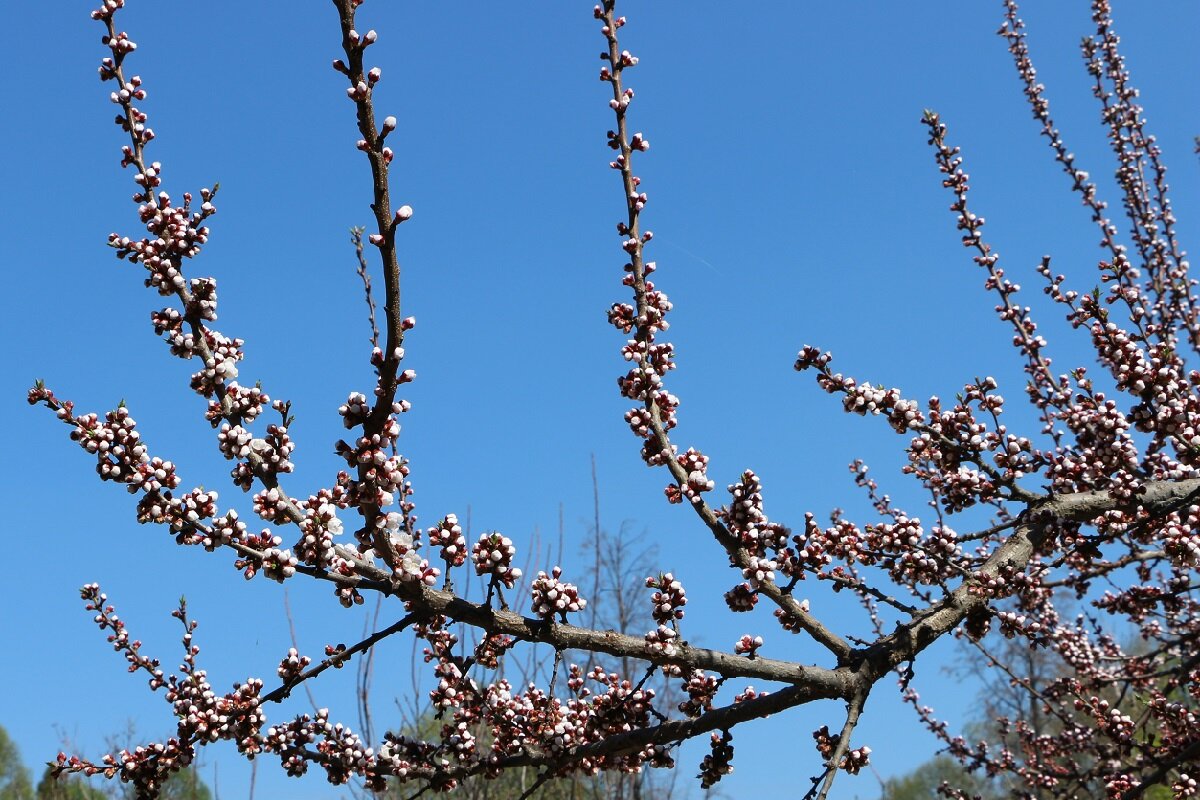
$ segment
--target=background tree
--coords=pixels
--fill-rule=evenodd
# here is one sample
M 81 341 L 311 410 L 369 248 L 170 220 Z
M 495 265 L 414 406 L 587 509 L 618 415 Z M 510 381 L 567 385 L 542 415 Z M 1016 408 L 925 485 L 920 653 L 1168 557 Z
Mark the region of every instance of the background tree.
M 200 777 L 197 770 L 193 767 L 176 773 L 164 786 L 160 796 L 164 800 L 212 800 L 212 793 Z
M 632 634 L 642 617 L 634 610 L 640 605 L 645 581 L 636 577 L 653 571 L 658 549 L 652 544 L 645 544 L 626 520 L 614 535 L 600 527 L 599 492 L 593 473 L 594 505 L 593 525 L 581 542 L 585 557 L 591 560 L 587 582 L 594 601 L 588 605 L 589 625 Z M 455 797 L 484 800 L 525 796 L 544 800 L 639 800 L 645 798 L 664 800 L 688 794 L 677 787 L 677 772 L 650 771 L 573 775 L 535 787 L 541 777 L 537 769 L 518 766 L 495 777 L 473 776 L 463 779 L 455 789 Z M 504 675 L 516 685 L 539 681 L 557 669 L 555 660 L 570 661 L 585 655 L 568 652 L 548 658 L 531 657 L 522 663 L 509 663 L 505 666 L 515 673 Z M 401 727 L 403 734 L 413 739 L 430 740 L 438 738 L 442 724 L 434 708 L 411 706 L 414 719 Z M 650 685 L 665 702 L 680 702 L 670 682 L 656 675 Z M 394 782 L 387 795 L 398 799 L 409 796 L 404 782 Z M 482 724 L 471 731 L 480 742 L 490 743 L 490 732 Z M 627 658 L 621 662 L 621 674 L 630 674 L 634 668 Z M 561 530 L 557 546 L 560 561 L 564 544 Z M 407 705 L 398 698 L 397 705 L 403 709 Z M 370 690 L 360 693 L 365 698 L 370 696 Z M 469 630 L 460 630 L 460 635 L 469 635 Z
M 33 791 L 28 771 L 22 762 L 18 749 L 3 727 L 0 727 L 0 800 L 31 800 L 33 796 Z
M 1168 782 L 1177 797 L 1193 795 L 1195 669 L 1186 655 L 1198 634 L 1192 575 L 1196 562 L 1195 380 L 1185 360 L 1200 339 L 1198 317 L 1155 140 L 1147 132 L 1103 2 L 1093 4 L 1096 30 L 1083 49 L 1119 166 L 1116 180 L 1130 225 L 1124 245 L 1087 173 L 1078 168 L 1050 119 L 1011 4 L 1005 29 L 1030 101 L 1062 166 L 1101 230 L 1103 291 L 1072 291 L 1045 259 L 1038 270 L 1070 324 L 1088 334 L 1098 380 L 1078 361 L 1065 374 L 1052 370 L 1046 343 L 982 232 L 961 157 L 938 113 L 923 116 L 963 244 L 983 273 L 1024 367 L 1041 430 L 1009 415 L 995 378 L 975 376 L 952 402 L 918 403 L 891 389 L 833 372 L 831 354 L 805 345 L 795 363 L 853 414 L 880 416 L 908 439 L 906 471 L 930 494 L 935 521 L 927 525 L 879 491 L 860 464 L 855 470 L 879 517 L 863 525 L 834 510 L 827 527 L 811 512 L 793 530 L 767 517 L 760 477 L 747 469 L 728 487 L 728 503 L 710 502 L 709 455 L 675 444 L 680 400 L 665 387 L 675 348 L 663 338 L 673 306 L 657 285 L 642 216 L 649 198 L 634 168 L 650 145 L 628 120 L 633 96 L 625 76 L 639 61 L 617 41 L 625 21 L 608 2 L 594 11 L 605 45 L 600 78 L 611 91 L 613 169 L 619 176 L 625 213 L 618 225 L 629 301 L 612 304 L 608 320 L 626 336 L 621 394 L 635 406 L 624 415 L 647 464 L 667 472 L 666 499 L 691 510 L 739 576 L 724 598 L 735 614 L 770 607 L 779 626 L 803 644 L 790 659 L 770 659 L 763 636 L 746 632 L 728 651 L 698 647 L 680 627 L 686 594 L 670 572 L 646 575 L 653 627 L 640 638 L 568 622 L 586 620 L 587 597 L 557 566 L 530 581 L 531 617 L 508 607 L 518 580 L 513 541 L 492 531 L 469 543 L 454 513 L 427 529 L 416 525 L 409 463 L 397 453 L 401 387 L 416 376 L 403 366 L 405 335 L 416 323 L 401 313 L 397 240 L 413 209 L 391 204 L 388 177 L 397 119 L 376 120 L 374 93 L 382 73 L 364 60 L 378 36 L 355 23 L 357 2 L 337 2 L 344 55 L 333 66 L 347 81 L 371 174 L 374 224 L 367 240 L 382 257 L 383 323 L 373 342 L 374 392 L 351 394 L 339 411 L 350 434 L 335 446 L 345 468 L 306 499 L 284 487 L 293 470 L 292 405 L 238 382 L 243 342 L 217 332 L 215 280 L 188 277 L 185 268 L 208 241 L 216 186 L 174 202 L 162 187 L 163 167 L 144 154 L 154 135 L 142 108 L 145 86 L 124 68 L 136 45 L 112 21 L 122 2 L 110 0 L 93 13 L 107 30 L 100 78 L 111 82 L 145 236 L 110 238 L 117 255 L 147 268 L 147 285 L 179 303 L 151 315 L 175 355 L 199 365 L 191 387 L 204 398 L 235 485 L 253 493 L 252 511 L 272 527 L 256 532 L 202 486 L 185 492 L 173 461 L 151 453 L 123 404 L 105 416 L 81 414 L 39 382 L 28 399 L 50 409 L 98 464 L 99 474 L 139 495 L 138 519 L 168 525 L 179 544 L 234 551 L 238 571 L 282 582 L 300 576 L 328 583 L 347 608 L 379 593 L 401 617 L 352 646 L 329 645 L 320 661 L 293 650 L 280 661 L 275 688 L 251 678 L 220 696 L 197 663 L 194 624 L 181 602 L 183 656 L 179 674 L 169 676 L 141 648 L 95 583 L 80 590 L 87 609 L 127 663 L 170 699 L 179 725 L 171 740 L 93 761 L 63 757 L 60 771 L 120 776 L 148 798 L 211 741 L 229 739 L 247 756 L 276 756 L 290 775 L 318 766 L 334 784 L 358 777 L 377 790 L 397 778 L 444 790 L 471 776 L 533 766 L 543 778 L 670 766 L 676 745 L 694 737 L 711 742 L 699 771 L 706 788 L 731 770 L 733 727 L 764 716 L 832 699 L 834 722 L 811 731 L 819 762 L 809 796 L 827 797 L 838 771 L 859 773 L 871 755 L 855 730 L 874 688 L 894 671 L 932 730 L 944 728 L 910 691 L 916 659 L 953 629 L 978 640 L 992 629 L 1059 652 L 1074 672 L 1046 702 L 1047 712 L 1084 711 L 1088 724 L 1064 724 L 1071 737 L 1038 738 L 1038 757 L 1023 762 L 954 740 L 952 751 L 963 760 L 1072 797 L 1099 784 L 1112 796 L 1137 796 Z M 269 725 L 266 710 L 304 683 L 408 629 L 427 646 L 433 704 L 449 718 L 434 740 L 393 732 L 375 747 L 322 711 Z M 515 688 L 498 670 L 510 651 L 533 643 L 591 654 L 587 665 L 560 665 L 543 684 Z M 836 631 L 820 607 L 794 591 L 806 579 L 859 597 L 874 633 Z M 1055 588 L 1089 599 L 1096 618 L 1066 621 L 1054 605 Z M 1127 620 L 1137 624 L 1147 649 L 1135 657 L 1122 651 L 1110 628 Z M 1104 697 L 1112 689 L 1145 692 L 1145 714 L 1134 720 Z M 658 673 L 676 681 L 687 700 L 669 709 L 645 686 Z M 489 582 L 482 602 L 461 593 L 470 568 Z M 642 673 L 622 674 L 601 662 L 634 660 Z M 473 648 L 453 631 L 459 624 L 481 631 Z M 250 429 L 263 413 L 273 420 L 258 437 Z M 471 729 L 482 721 L 493 739 L 483 744 Z M 1093 597 L 1099 583 L 1116 589 Z
M 973 716 L 965 721 L 964 735 L 967 740 L 980 743 L 980 750 L 1003 750 L 1017 769 L 995 770 L 991 776 L 982 768 L 988 761 L 967 759 L 973 771 L 943 752 L 908 773 L 884 782 L 882 800 L 932 796 L 943 783 L 971 797 L 1005 797 L 1052 798 L 1060 795 L 1056 788 L 1030 785 L 1019 770 L 1037 770 L 1043 742 L 1072 736 L 1077 728 L 1088 724 L 1087 708 L 1062 709 L 1050 700 L 1062 682 L 1072 680 L 1074 672 L 1054 650 L 1030 648 L 1023 640 L 993 634 L 980 641 L 961 640 L 958 662 L 946 671 L 957 681 L 978 686 Z M 1149 718 L 1141 694 L 1105 688 L 1103 700 L 1129 718 Z M 1169 788 L 1160 785 L 1149 787 L 1144 795 L 1152 800 L 1165 800 L 1173 795 Z M 963 741 L 938 730 L 949 750 L 966 755 Z M 1102 797 L 1104 786 L 1085 783 L 1080 789 Z M 1142 735 L 1151 740 L 1158 736 L 1150 724 Z M 1100 771 L 1090 764 L 1083 775 L 1093 776 Z M 1136 640 L 1125 648 L 1132 654 L 1140 649 Z M 1165 682 L 1159 688 L 1170 697 L 1172 690 Z M 1092 758 L 1087 751 L 1075 755 L 1079 760 Z M 1072 756 L 1063 752 L 1056 756 L 1067 762 Z
M 78 776 L 62 775 L 52 767 L 47 767 L 38 783 L 35 791 L 30 781 L 29 773 L 22 762 L 19 750 L 4 728 L 0 726 L 0 800 L 103 800 L 110 797 L 133 798 L 135 793 L 131 787 L 113 783 L 96 787 Z M 163 800 L 211 800 L 212 795 L 194 768 L 187 768 L 177 772 L 166 781 L 159 795 Z
M 59 774 L 53 767 L 49 767 L 43 773 L 37 788 L 36 797 L 40 800 L 105 800 L 109 795 L 99 787 L 93 786 L 87 781 L 78 776 Z
M 927 800 L 938 796 L 938 791 L 943 784 L 954 787 L 972 797 L 978 797 L 982 800 L 1000 800 L 1009 796 L 983 778 L 965 771 L 961 764 L 952 757 L 942 754 L 920 765 L 907 775 L 887 779 L 883 784 L 879 800 Z

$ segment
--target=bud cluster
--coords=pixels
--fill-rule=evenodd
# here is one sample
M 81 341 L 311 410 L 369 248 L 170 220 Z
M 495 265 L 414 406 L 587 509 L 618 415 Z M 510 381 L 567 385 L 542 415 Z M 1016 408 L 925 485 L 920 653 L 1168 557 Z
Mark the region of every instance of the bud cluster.
M 491 575 L 493 580 L 510 590 L 522 576 L 522 570 L 512 566 L 512 561 L 516 554 L 516 549 L 511 540 L 496 532 L 482 534 L 472 548 L 472 557 L 477 575 Z
M 581 597 L 577 586 L 560 580 L 562 569 L 556 565 L 548 576 L 544 571 L 539 571 L 530 587 L 532 599 L 532 611 L 538 616 L 547 620 L 558 617 L 565 621 L 566 614 L 580 611 L 587 606 L 587 601 Z

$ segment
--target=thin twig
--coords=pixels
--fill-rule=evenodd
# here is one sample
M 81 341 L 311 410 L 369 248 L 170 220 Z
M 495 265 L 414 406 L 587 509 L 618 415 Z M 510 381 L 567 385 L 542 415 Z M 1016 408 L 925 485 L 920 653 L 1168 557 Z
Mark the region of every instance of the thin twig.
M 296 686 L 320 674 L 331 667 L 339 666 L 356 654 L 367 650 L 379 641 L 405 629 L 419 618 L 418 614 L 410 613 L 390 626 L 373 634 L 348 648 L 336 652 L 309 669 L 262 696 L 260 702 L 277 702 L 287 697 Z
M 376 307 L 372 292 L 372 286 L 367 263 L 364 253 L 363 240 L 364 227 L 352 227 L 350 230 L 352 242 L 354 246 L 358 265 L 356 270 L 364 286 L 365 299 L 368 309 L 368 317 L 371 329 L 371 335 L 370 340 L 373 348 L 379 348 L 379 333 L 376 321 Z
M 290 607 L 288 587 L 285 586 L 283 590 L 283 603 L 289 631 L 292 646 L 298 653 L 300 651 L 297 634 L 292 613 Z M 311 688 L 306 682 L 304 688 L 312 708 L 315 712 L 319 707 L 316 701 Z

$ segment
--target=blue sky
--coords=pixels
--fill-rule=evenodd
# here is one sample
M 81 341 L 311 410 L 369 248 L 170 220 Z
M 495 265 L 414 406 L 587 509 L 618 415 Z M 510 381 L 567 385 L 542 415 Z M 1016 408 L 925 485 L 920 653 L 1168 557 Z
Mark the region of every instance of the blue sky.
M 768 514 L 791 525 L 839 506 L 868 521 L 845 465 L 861 456 L 890 493 L 917 512 L 923 500 L 899 474 L 903 442 L 880 421 L 851 418 L 790 365 L 802 343 L 834 350 L 836 369 L 925 398 L 952 394 L 977 375 L 995 374 L 1017 413 L 1023 379 L 978 273 L 959 243 L 920 120 L 922 108 L 937 108 L 966 157 L 975 209 L 990 220 L 985 232 L 1036 310 L 1060 369 L 1084 360 L 1086 340 L 1066 329 L 1043 301 L 1032 268 L 1044 252 L 1083 290 L 1095 285 L 1096 235 L 1030 120 L 1002 39 L 1000 3 L 627 3 L 622 43 L 642 59 L 627 81 L 637 92 L 632 122 L 653 144 L 639 164 L 661 286 L 676 304 L 670 336 L 680 355 L 670 388 L 683 400 L 677 443 L 703 449 L 719 487 L 751 467 L 764 479 Z M 561 504 L 569 574 L 586 563 L 576 552 L 591 518 L 590 455 L 596 455 L 605 528 L 629 521 L 689 589 L 688 639 L 728 649 L 742 632 L 765 636 L 764 655 L 820 660 L 812 643 L 783 635 L 767 613 L 731 616 L 719 598 L 737 577 L 689 513 L 662 500 L 665 475 L 642 466 L 615 387 L 623 338 L 603 321 L 608 304 L 625 298 L 615 223 L 623 205 L 603 133 L 612 123 L 596 57 L 603 43 L 587 3 L 371 3 L 359 15 L 381 38 L 368 54 L 384 70 L 376 108 L 399 119 L 391 196 L 416 210 L 400 237 L 406 312 L 419 320 L 406 345 L 417 376 L 400 448 L 411 460 L 422 522 L 470 510 L 474 530 L 499 529 L 519 544 L 556 539 Z M 131 718 L 145 737 L 170 730 L 169 709 L 111 653 L 76 599 L 78 585 L 99 580 L 151 653 L 174 665 L 178 639 L 169 611 L 184 593 L 200 621 L 201 658 L 219 689 L 251 674 L 269 677 L 290 643 L 278 585 L 241 580 L 228 557 L 178 548 L 164 531 L 135 525 L 130 497 L 96 480 L 92 464 L 48 414 L 25 406 L 24 391 L 36 376 L 84 410 L 106 411 L 125 398 L 153 451 L 177 462 L 186 485 L 204 484 L 249 516 L 187 382 L 191 367 L 169 357 L 147 320 L 162 302 L 103 244 L 109 232 L 136 233 L 130 176 L 118 169 L 120 136 L 94 68 L 103 51 L 86 3 L 18 3 L 8 10 L 10 59 L 18 68 L 1 134 L 8 156 L 0 244 L 7 280 L 3 333 L 10 347 L 2 397 L 10 435 L 2 477 L 10 492 L 7 578 L 0 589 L 0 632 L 10 652 L 0 663 L 0 718 L 32 765 L 53 757 L 63 733 L 92 755 Z M 346 229 L 368 222 L 369 179 L 341 78 L 327 66 L 338 53 L 336 18 L 328 3 L 132 3 L 120 20 L 140 46 L 129 67 L 146 81 L 153 146 L 173 196 L 221 181 L 211 241 L 189 274 L 219 279 L 221 331 L 247 340 L 242 378 L 294 403 L 297 473 L 286 486 L 302 496 L 333 479 L 339 402 L 371 387 L 365 314 Z M 1194 37 L 1200 10 L 1193 2 L 1125 3 L 1115 9 L 1125 53 L 1169 165 L 1183 242 L 1193 238 L 1200 197 L 1191 140 L 1200 130 Z M 1066 141 L 1094 177 L 1112 174 L 1077 44 L 1092 28 L 1086 2 L 1038 2 L 1024 9 L 1032 50 Z M 736 731 L 736 772 L 722 785 L 732 797 L 792 787 L 818 767 L 808 732 L 841 723 L 840 707 L 809 707 Z M 859 731 L 880 776 L 906 771 L 935 747 L 887 685 L 879 685 Z M 306 652 L 359 636 L 364 614 L 340 609 L 327 590 L 295 580 L 289 591 Z M 969 711 L 973 690 L 940 672 L 954 648 L 940 644 L 917 670 L 917 689 L 950 719 Z M 869 632 L 856 604 L 814 592 L 814 610 L 848 633 Z M 223 796 L 241 796 L 249 772 L 228 746 L 213 749 Z M 264 762 L 259 789 L 315 798 L 331 794 L 319 776 L 284 785 Z M 319 702 L 354 723 L 346 674 L 314 686 Z M 408 687 L 408 642 L 382 648 L 378 674 Z M 873 778 L 839 779 L 839 796 L 872 795 Z M 680 767 L 691 775 L 702 754 L 687 748 Z M 391 696 L 382 682 L 376 689 L 385 724 Z M 273 718 L 303 709 L 302 698 Z

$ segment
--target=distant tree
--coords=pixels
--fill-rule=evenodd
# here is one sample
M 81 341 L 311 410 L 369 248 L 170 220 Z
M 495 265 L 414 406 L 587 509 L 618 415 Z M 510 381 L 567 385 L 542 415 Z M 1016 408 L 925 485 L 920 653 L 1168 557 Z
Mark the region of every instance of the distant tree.
M 600 528 L 598 509 L 596 520 L 583 543 L 586 557 L 592 562 L 587 575 L 593 602 L 588 605 L 589 626 L 606 628 L 625 633 L 632 632 L 639 621 L 638 613 L 645 587 L 644 574 L 652 571 L 658 548 L 653 544 L 645 544 L 628 523 L 623 523 L 615 534 Z M 567 776 L 559 780 L 547 780 L 542 771 L 529 767 L 517 767 L 492 778 L 472 776 L 462 780 L 455 790 L 455 796 L 467 800 L 503 800 L 527 795 L 533 800 L 669 800 L 682 794 L 676 785 L 676 773 L 651 770 Z M 443 737 L 443 722 L 432 709 L 427 710 L 402 732 L 411 739 L 426 741 Z M 544 651 L 540 660 L 532 659 L 523 664 L 510 664 L 521 676 L 513 682 L 527 683 L 541 673 L 549 674 L 554 670 L 553 655 Z M 670 682 L 657 675 L 648 682 L 664 704 L 678 703 L 679 699 Z M 399 782 L 393 782 L 384 800 L 399 800 L 410 795 L 409 789 Z M 490 745 L 492 738 L 487 725 L 475 725 L 471 731 L 481 746 Z M 628 658 L 620 662 L 621 674 L 630 674 L 636 669 Z M 576 655 L 567 650 L 559 658 L 569 661 Z
M 1063 704 L 1060 699 L 1064 686 L 1071 686 L 1075 673 L 1054 648 L 1031 648 L 1023 639 L 993 633 L 980 639 L 960 638 L 959 657 L 955 666 L 948 669 L 956 678 L 979 686 L 971 714 L 965 721 L 963 737 L 952 736 L 945 727 L 934 726 L 934 732 L 961 761 L 943 752 L 905 775 L 886 781 L 883 800 L 893 800 L 887 791 L 905 790 L 899 797 L 922 797 L 921 791 L 946 785 L 946 797 L 1019 797 L 1028 800 L 1050 800 L 1060 796 L 1055 786 L 1040 786 L 1024 777 L 1057 768 L 1065 772 L 1068 762 L 1077 772 L 1077 791 L 1098 797 L 1104 795 L 1104 787 L 1096 779 L 1095 755 L 1087 750 L 1047 752 L 1046 743 L 1068 739 L 1087 726 L 1090 709 L 1086 704 Z M 1119 716 L 1145 721 L 1139 736 L 1149 742 L 1160 736 L 1146 706 L 1146 690 L 1156 688 L 1166 701 L 1179 701 L 1179 688 L 1166 677 L 1143 686 L 1143 691 L 1121 691 L 1113 686 L 1099 686 L 1091 704 L 1104 704 Z M 1151 800 L 1167 800 L 1173 793 L 1164 785 L 1146 787 L 1145 797 Z M 1001 752 L 1009 769 L 997 769 L 988 752 Z M 1144 647 L 1136 640 L 1123 648 L 1133 659 Z M 1069 598 L 1058 601 L 1064 613 L 1072 606 Z M 994 774 L 988 778 L 989 763 Z
M 969 797 L 978 797 L 982 800 L 1001 800 L 1009 796 L 985 778 L 967 772 L 961 764 L 953 758 L 943 753 L 922 764 L 906 775 L 888 779 L 884 783 L 879 800 L 926 800 L 938 796 L 938 790 L 944 783 L 966 792 Z
M 4 728 L 0 725 L 0 800 L 104 800 L 108 798 L 121 798 L 125 800 L 135 800 L 136 788 L 130 784 L 113 783 L 97 786 L 77 776 L 59 774 L 53 767 L 45 770 L 35 790 L 31 783 L 29 772 L 22 762 L 18 748 Z M 160 790 L 160 800 L 211 800 L 212 794 L 193 765 L 172 774 Z
M 504 800 L 526 796 L 533 800 L 573 800 L 591 797 L 587 778 L 576 776 L 556 781 L 542 781 L 538 770 L 531 768 L 516 768 L 504 772 L 496 778 L 490 780 L 480 776 L 473 776 L 464 780 L 455 788 L 454 797 L 464 800 Z M 418 740 L 431 740 L 440 736 L 443 723 L 428 714 L 414 726 L 404 729 L 403 734 Z M 412 796 L 411 788 L 398 781 L 391 781 L 388 789 L 384 792 L 374 794 L 375 800 L 405 800 Z M 482 744 L 489 744 L 486 732 L 480 731 Z
M 33 790 L 29 773 L 22 762 L 19 750 L 4 728 L 0 726 L 0 800 L 33 800 Z
M 212 800 L 212 793 L 205 783 L 200 778 L 198 769 L 193 765 L 172 775 L 164 785 L 159 796 L 161 800 Z
M 111 796 L 109 792 L 101 788 L 91 785 L 85 780 L 78 776 L 62 774 L 51 767 L 46 769 L 37 787 L 36 800 L 109 800 Z M 110 784 L 109 789 L 115 791 L 120 791 L 119 787 Z

